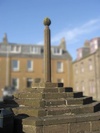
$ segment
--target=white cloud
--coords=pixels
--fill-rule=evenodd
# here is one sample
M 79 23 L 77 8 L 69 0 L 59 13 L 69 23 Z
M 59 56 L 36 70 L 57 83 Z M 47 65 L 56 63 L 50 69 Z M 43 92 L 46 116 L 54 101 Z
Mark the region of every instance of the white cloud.
M 78 27 L 76 27 L 72 29 L 67 30 L 63 30 L 63 31 L 55 35 L 52 39 L 52 43 L 58 42 L 62 37 L 65 37 L 68 43 L 75 42 L 79 41 L 81 36 L 87 34 L 88 34 L 99 29 L 100 29 L 100 19 L 95 19 L 91 20 L 82 25 Z

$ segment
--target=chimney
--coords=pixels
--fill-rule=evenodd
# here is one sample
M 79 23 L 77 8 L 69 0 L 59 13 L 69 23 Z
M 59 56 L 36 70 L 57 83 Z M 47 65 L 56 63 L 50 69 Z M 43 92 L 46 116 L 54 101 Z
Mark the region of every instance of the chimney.
M 5 32 L 3 39 L 3 44 L 7 44 L 8 43 L 7 34 Z
M 66 41 L 64 37 L 61 39 L 60 46 L 60 48 L 63 48 L 61 49 L 65 51 L 66 49 Z

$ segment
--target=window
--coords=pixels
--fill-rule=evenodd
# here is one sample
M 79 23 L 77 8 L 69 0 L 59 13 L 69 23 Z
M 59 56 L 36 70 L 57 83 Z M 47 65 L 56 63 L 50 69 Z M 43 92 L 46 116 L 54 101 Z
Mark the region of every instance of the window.
M 57 72 L 63 72 L 63 62 L 57 62 Z
M 34 54 L 40 54 L 40 50 L 41 51 L 39 47 L 32 47 L 31 52 Z
M 17 90 L 19 87 L 19 79 L 17 78 L 13 78 L 12 81 L 12 86 L 14 86 Z
M 27 62 L 27 69 L 28 71 L 32 71 L 33 69 L 33 61 L 29 60 Z
M 62 53 L 62 49 L 60 48 L 55 48 L 57 47 L 53 48 L 52 49 L 52 53 L 56 55 L 61 55 Z
M 12 70 L 14 71 L 18 71 L 19 69 L 19 61 L 17 60 L 13 60 L 12 63 Z
M 89 70 L 92 70 L 93 68 L 92 64 L 92 60 L 90 59 L 89 59 L 88 63 L 89 67 Z
M 15 53 L 20 52 L 21 52 L 21 47 L 19 46 L 11 46 L 11 52 L 15 52 L 13 53 L 17 52 Z
M 27 87 L 32 87 L 32 85 L 33 79 L 31 78 L 27 78 Z
M 89 83 L 89 89 L 91 94 L 95 93 L 95 87 L 94 80 L 90 80 Z
M 75 73 L 78 74 L 78 69 L 76 64 L 75 67 Z
M 84 72 L 84 65 L 82 61 L 81 66 L 81 72 Z
M 63 83 L 64 82 L 63 79 L 57 79 L 58 84 L 59 83 Z

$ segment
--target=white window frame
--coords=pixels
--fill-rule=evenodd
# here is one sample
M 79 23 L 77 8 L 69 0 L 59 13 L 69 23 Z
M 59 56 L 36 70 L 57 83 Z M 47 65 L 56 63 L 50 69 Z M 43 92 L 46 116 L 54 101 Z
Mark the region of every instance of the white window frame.
M 27 60 L 27 70 L 29 71 L 33 71 L 33 61 L 31 60 Z M 28 62 L 32 63 L 31 64 L 31 66 L 32 67 L 28 68 Z
M 41 54 L 41 48 L 39 47 L 34 47 L 36 46 L 32 47 L 31 48 L 31 52 L 34 54 Z
M 55 47 L 51 49 L 53 54 L 56 55 L 62 55 L 62 49 L 57 47 Z
M 12 84 L 13 86 L 13 81 L 14 79 L 18 82 L 15 82 L 18 84 L 14 87 L 17 89 L 19 89 L 19 78 L 13 78 L 12 79 Z
M 32 78 L 28 78 L 27 77 L 26 82 L 31 82 L 32 85 L 33 79 Z
M 57 72 L 63 72 L 63 62 L 59 61 L 57 63 Z M 58 64 L 60 64 L 60 69 L 58 65 Z
M 89 69 L 90 71 L 93 70 L 92 60 L 90 58 L 88 61 Z
M 81 66 L 81 72 L 84 72 L 84 63 L 82 61 Z
M 11 48 L 10 52 L 13 53 L 20 53 L 21 51 L 21 46 L 15 46 L 11 46 Z M 12 47 L 14 48 L 12 51 Z M 18 47 L 18 51 L 17 49 Z
M 17 60 L 12 60 L 12 70 L 15 71 L 19 71 L 19 61 Z M 17 67 L 15 69 L 13 66 L 13 62 L 16 61 L 17 61 Z

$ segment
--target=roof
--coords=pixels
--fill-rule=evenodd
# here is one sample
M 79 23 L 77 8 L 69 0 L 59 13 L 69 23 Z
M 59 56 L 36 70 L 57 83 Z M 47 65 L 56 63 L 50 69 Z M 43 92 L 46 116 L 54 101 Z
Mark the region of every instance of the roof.
M 1 56 L 7 56 L 6 51 L 7 51 L 7 47 L 5 46 L 21 46 L 21 50 L 22 49 L 20 54 L 20 52 L 18 53 L 9 53 L 9 56 L 12 57 L 12 56 L 15 57 L 24 57 L 22 58 L 26 57 L 24 58 L 28 57 L 32 58 L 30 57 L 35 58 L 43 58 L 43 50 L 42 53 L 38 54 L 34 53 L 36 54 L 29 53 L 29 51 L 28 47 L 34 47 L 32 46 L 36 47 L 40 47 L 42 49 L 45 47 L 43 45 L 31 44 L 22 44 L 12 43 L 8 43 L 8 45 L 1 42 L 0 45 L 2 46 L 1 49 L 0 57 Z M 52 53 L 51 57 L 54 59 L 59 59 L 57 58 L 62 59 L 68 59 L 72 60 L 72 58 L 68 51 L 66 50 L 67 51 L 63 50 L 61 56 L 60 54 L 58 55 L 53 55 Z M 60 48 L 59 44 L 58 46 L 51 46 L 51 48 Z M 5 50 L 5 54 L 3 51 L 2 53 L 2 49 Z
M 73 61 L 73 64 L 77 62 L 80 62 L 81 60 L 85 60 L 84 59 L 89 57 L 95 54 L 99 51 L 100 51 L 100 49 L 99 47 L 96 51 L 90 54 L 90 53 L 82 58 L 78 60 L 77 59 Z

